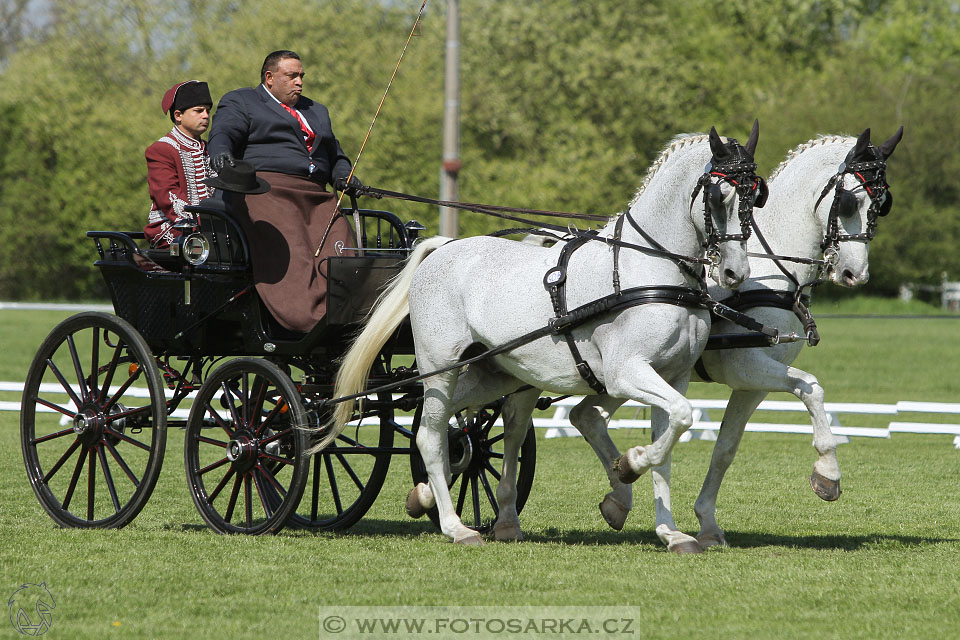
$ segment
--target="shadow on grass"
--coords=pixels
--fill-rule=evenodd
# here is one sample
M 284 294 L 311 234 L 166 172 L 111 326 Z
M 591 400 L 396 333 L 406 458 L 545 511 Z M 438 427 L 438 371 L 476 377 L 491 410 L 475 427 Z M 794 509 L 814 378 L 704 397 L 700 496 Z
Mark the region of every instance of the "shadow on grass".
M 726 537 L 731 548 L 740 549 L 776 548 L 856 551 L 866 548 L 891 545 L 913 547 L 960 542 L 959 538 L 947 538 L 878 534 L 864 535 L 811 535 L 797 536 L 741 531 L 726 531 Z M 563 530 L 549 528 L 524 532 L 525 542 L 561 544 L 575 546 L 604 546 L 647 545 L 666 549 L 653 530 L 633 530 L 624 532 L 593 530 Z M 441 531 L 428 520 L 391 520 L 368 518 L 341 532 L 317 531 L 289 527 L 282 530 L 281 535 L 354 538 L 416 538 L 426 535 L 435 535 L 439 541 L 443 539 Z M 213 532 L 203 524 L 184 523 L 179 525 L 166 525 L 164 530 L 190 532 Z M 484 538 L 492 542 L 492 534 L 484 533 Z

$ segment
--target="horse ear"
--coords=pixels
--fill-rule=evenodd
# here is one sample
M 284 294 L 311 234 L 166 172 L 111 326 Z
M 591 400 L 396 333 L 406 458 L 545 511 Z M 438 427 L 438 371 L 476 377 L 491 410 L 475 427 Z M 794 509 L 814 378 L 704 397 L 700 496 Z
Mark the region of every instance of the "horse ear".
M 853 158 L 861 158 L 870 145 L 870 137 L 871 133 L 870 128 L 866 128 L 860 135 L 857 140 L 851 156 Z
M 714 125 L 712 126 L 709 135 L 709 142 L 714 158 L 720 159 L 726 155 L 726 150 L 722 141 Z
M 885 161 L 891 155 L 902 138 L 903 134 L 903 126 L 900 126 L 897 132 L 890 138 L 879 145 L 877 149 Z
M 744 148 L 753 157 L 758 142 L 759 132 L 759 124 L 757 119 L 755 119 L 750 136 Z

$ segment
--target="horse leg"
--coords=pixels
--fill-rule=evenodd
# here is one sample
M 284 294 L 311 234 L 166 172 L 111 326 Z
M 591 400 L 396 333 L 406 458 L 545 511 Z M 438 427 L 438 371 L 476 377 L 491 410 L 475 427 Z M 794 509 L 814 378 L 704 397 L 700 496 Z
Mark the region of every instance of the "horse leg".
M 569 420 L 591 446 L 600 460 L 608 477 L 611 488 L 599 506 L 602 516 L 609 526 L 617 531 L 622 530 L 629 512 L 632 507 L 632 485 L 620 481 L 615 462 L 621 455 L 609 436 L 608 425 L 610 417 L 624 401 L 607 395 L 588 396 L 570 411 Z
M 519 453 L 522 444 L 530 427 L 530 419 L 541 391 L 540 389 L 532 389 L 509 395 L 504 403 L 502 415 L 504 424 L 504 454 L 501 475 L 496 492 L 498 507 L 498 516 L 493 528 L 494 538 L 499 541 L 518 541 L 523 539 L 516 505 L 517 497 L 517 477 Z
M 664 462 L 655 466 L 651 469 L 651 478 L 653 483 L 655 514 L 656 519 L 655 530 L 661 541 L 667 545 L 668 550 L 677 553 L 700 553 L 701 549 L 695 538 L 679 531 L 672 514 L 670 487 L 671 465 L 671 455 L 668 451 Z M 669 417 L 661 407 L 653 407 L 651 413 L 651 438 L 655 443 L 662 437 L 669 425 Z M 681 382 L 675 382 L 673 386 L 680 393 L 685 392 L 688 385 L 688 379 Z
M 763 391 L 734 391 L 729 399 L 714 448 L 706 477 L 694 507 L 695 513 L 700 523 L 700 530 L 696 537 L 700 547 L 704 549 L 716 546 L 728 546 L 724 534 L 716 520 L 716 501 L 720 486 L 727 470 L 733 462 L 747 422 L 759 404 L 767 394 Z
M 693 413 L 691 404 L 683 395 L 660 377 L 647 361 L 637 357 L 628 360 L 606 376 L 608 393 L 617 397 L 631 398 L 663 410 L 667 417 L 667 427 L 649 447 L 636 446 L 630 449 L 617 460 L 617 467 L 620 481 L 632 483 L 650 468 L 667 463 L 669 454 L 683 433 L 693 424 Z
M 471 545 L 481 545 L 483 541 L 479 534 L 465 526 L 457 515 L 448 488 L 451 480 L 447 428 L 452 413 L 451 396 L 457 380 L 457 371 L 452 371 L 429 378 L 425 388 L 421 424 L 416 437 L 416 443 L 427 472 L 430 492 L 436 502 L 441 531 L 455 543 Z

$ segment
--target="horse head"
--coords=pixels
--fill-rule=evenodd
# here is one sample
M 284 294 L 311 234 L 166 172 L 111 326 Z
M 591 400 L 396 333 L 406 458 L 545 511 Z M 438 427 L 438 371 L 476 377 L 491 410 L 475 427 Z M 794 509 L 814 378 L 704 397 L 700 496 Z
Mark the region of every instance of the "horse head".
M 823 229 L 823 241 L 821 246 L 826 264 L 825 276 L 834 283 L 849 287 L 865 284 L 869 278 L 868 262 L 869 242 L 874 237 L 879 218 L 887 215 L 892 207 L 892 196 L 886 178 L 886 162 L 903 136 L 903 126 L 890 138 L 876 147 L 871 143 L 869 127 L 862 132 L 822 191 L 817 202 L 816 211 Z
M 722 139 L 713 126 L 708 136 L 711 156 L 693 194 L 691 208 L 702 189 L 703 205 L 702 219 L 696 220 L 698 229 L 702 236 L 701 242 L 711 263 L 709 274 L 721 288 L 735 289 L 749 276 L 750 270 L 746 247 L 750 233 L 754 207 L 762 207 L 766 199 L 766 184 L 756 173 L 754 157 L 759 134 L 759 126 L 756 120 L 746 146 L 731 138 Z

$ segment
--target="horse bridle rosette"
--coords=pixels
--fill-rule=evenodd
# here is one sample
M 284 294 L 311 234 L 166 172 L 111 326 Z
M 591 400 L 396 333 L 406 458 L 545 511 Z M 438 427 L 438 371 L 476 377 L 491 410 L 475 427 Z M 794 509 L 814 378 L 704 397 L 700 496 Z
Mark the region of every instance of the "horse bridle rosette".
M 871 144 L 870 148 L 875 156 L 875 160 L 856 162 L 843 161 L 839 166 L 836 174 L 828 181 L 815 205 L 815 211 L 832 187 L 834 195 L 830 208 L 826 230 L 821 246 L 827 266 L 837 262 L 840 242 L 855 241 L 869 242 L 874 238 L 879 217 L 884 216 L 889 212 L 892 205 L 892 198 L 885 174 L 886 164 L 880 153 Z M 855 211 L 856 199 L 852 191 L 844 188 L 844 177 L 848 174 L 852 175 L 866 192 L 871 201 L 867 214 L 867 224 L 864 232 L 855 234 L 844 234 L 840 232 L 839 218 Z

